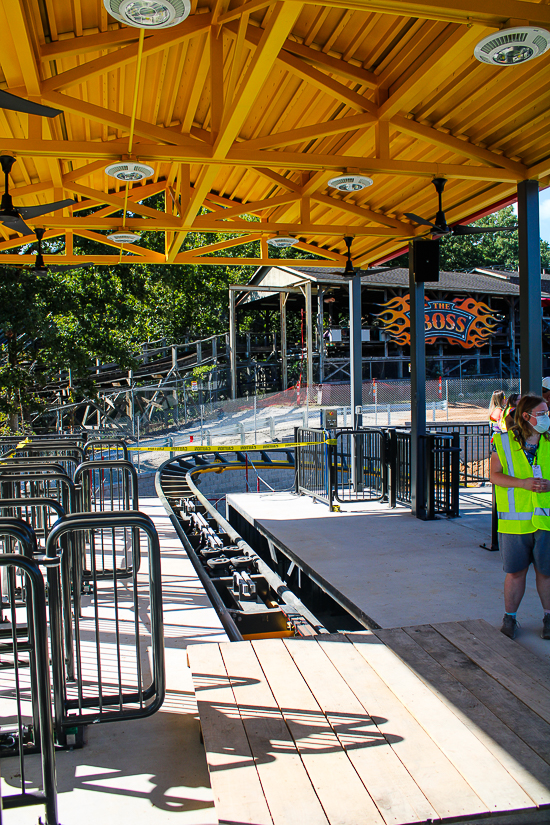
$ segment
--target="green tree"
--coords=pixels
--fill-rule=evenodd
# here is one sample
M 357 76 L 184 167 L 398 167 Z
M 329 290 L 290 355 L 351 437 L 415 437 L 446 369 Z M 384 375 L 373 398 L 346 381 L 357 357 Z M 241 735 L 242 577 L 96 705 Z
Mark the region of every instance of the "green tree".
M 445 271 L 469 271 L 477 267 L 513 272 L 519 268 L 518 232 L 513 230 L 503 232 L 461 236 L 445 236 L 440 240 L 440 270 Z M 509 206 L 472 224 L 475 226 L 514 226 L 518 223 L 513 207 Z M 550 267 L 550 244 L 541 239 L 541 267 L 546 268 Z M 408 253 L 393 260 L 392 264 L 408 267 Z

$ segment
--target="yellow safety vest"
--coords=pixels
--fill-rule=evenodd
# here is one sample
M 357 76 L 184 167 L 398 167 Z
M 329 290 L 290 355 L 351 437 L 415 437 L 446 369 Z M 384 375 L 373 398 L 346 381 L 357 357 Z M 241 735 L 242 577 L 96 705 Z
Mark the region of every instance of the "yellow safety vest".
M 513 534 L 532 533 L 539 529 L 550 530 L 550 492 L 536 493 L 520 488 L 506 488 L 495 485 L 495 492 L 498 515 L 498 532 Z M 533 477 L 533 471 L 521 446 L 512 432 L 494 434 L 494 442 L 501 465 L 503 473 L 521 479 Z M 550 440 L 541 435 L 535 461 L 541 468 L 543 478 L 550 479 Z

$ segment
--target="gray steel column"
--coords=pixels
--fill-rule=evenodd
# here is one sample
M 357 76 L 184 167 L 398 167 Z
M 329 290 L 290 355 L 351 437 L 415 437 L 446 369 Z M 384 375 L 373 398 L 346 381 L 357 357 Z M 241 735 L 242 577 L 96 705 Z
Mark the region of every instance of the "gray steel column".
M 410 332 L 411 340 L 410 349 L 411 371 L 411 504 L 412 514 L 419 518 L 425 518 L 425 492 L 424 473 L 425 467 L 423 445 L 426 432 L 426 368 L 425 345 L 425 296 L 424 283 L 415 281 L 413 260 L 414 252 L 414 241 L 409 246 L 409 280 L 410 302 Z
M 286 314 L 286 302 L 289 294 L 281 292 L 279 293 L 280 301 L 280 317 L 281 339 L 281 360 L 282 382 L 282 389 L 285 390 L 288 388 L 288 374 L 287 351 L 287 337 Z
M 320 286 L 317 287 L 317 299 L 318 303 L 317 312 L 318 351 L 319 355 L 319 383 L 322 384 L 324 380 L 324 289 Z
M 357 274 L 349 280 L 350 351 L 351 407 L 352 420 L 354 429 L 362 427 L 362 411 L 357 412 L 358 407 L 362 408 L 362 352 L 361 329 L 361 275 Z
M 530 392 L 540 394 L 542 377 L 542 333 L 541 290 L 540 239 L 539 214 L 539 183 L 534 180 L 523 180 L 517 186 L 518 198 L 519 278 L 520 300 L 520 343 L 521 359 L 520 374 L 522 395 Z
M 307 371 L 308 399 L 309 397 L 309 388 L 313 383 L 313 328 L 312 305 L 312 286 L 311 281 L 308 281 L 305 286 L 306 310 L 306 335 L 307 357 Z
M 235 293 L 231 288 L 229 291 L 229 345 L 230 367 L 231 399 L 235 399 L 237 395 L 237 378 L 236 325 Z

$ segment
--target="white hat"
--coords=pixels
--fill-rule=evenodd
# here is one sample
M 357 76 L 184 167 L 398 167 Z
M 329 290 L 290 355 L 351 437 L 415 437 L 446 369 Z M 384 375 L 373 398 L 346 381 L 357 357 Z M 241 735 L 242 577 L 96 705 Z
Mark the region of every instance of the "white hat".
M 544 377 L 542 381 L 542 388 L 548 390 L 550 390 L 550 377 Z

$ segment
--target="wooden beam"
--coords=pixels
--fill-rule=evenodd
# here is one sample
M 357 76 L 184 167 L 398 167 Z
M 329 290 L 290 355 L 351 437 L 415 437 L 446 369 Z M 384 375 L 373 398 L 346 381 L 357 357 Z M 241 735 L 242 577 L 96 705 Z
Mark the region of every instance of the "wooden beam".
M 242 245 L 260 240 L 263 236 L 257 233 L 246 236 L 242 236 L 202 247 L 197 247 L 178 254 L 177 259 L 180 263 L 188 258 L 201 256 L 228 248 L 235 248 Z
M 311 199 L 316 202 L 321 203 L 332 208 L 361 218 L 366 221 L 371 221 L 397 229 L 404 231 L 410 231 L 410 225 L 393 218 L 358 205 L 325 195 L 315 193 L 311 195 Z
M 283 168 L 302 171 L 307 170 L 322 171 L 324 176 L 351 168 L 358 169 L 365 173 L 429 177 L 442 176 L 466 180 L 513 181 L 533 176 L 528 169 L 525 177 L 506 169 L 477 165 L 371 158 L 362 156 L 270 151 L 247 152 L 241 149 L 238 143 L 224 156 L 208 159 L 207 167 L 213 180 L 216 174 L 216 166 L 230 165 L 252 167 Z M 111 141 L 100 143 L 80 141 L 38 141 L 10 138 L 10 149 L 20 156 L 75 158 L 117 160 L 121 155 L 119 147 L 111 147 Z M 203 149 L 198 153 L 196 146 L 191 149 L 181 146 L 157 145 L 143 143 L 136 146 L 136 156 L 145 161 L 204 163 Z M 200 201 L 197 211 L 209 190 L 208 186 L 196 200 Z M 313 192 L 318 184 L 312 182 Z M 307 192 L 302 189 L 302 194 L 312 194 Z
M 131 122 L 131 117 L 91 103 L 56 92 L 44 92 L 41 99 L 66 112 L 98 122 L 126 132 L 130 132 Z M 154 141 L 169 144 L 196 147 L 198 153 L 204 152 L 206 157 L 209 149 L 200 141 L 190 136 L 183 135 L 172 130 L 157 126 L 135 118 L 134 125 L 134 134 Z
M 124 244 L 124 251 L 128 251 L 140 256 L 145 257 L 149 260 L 153 259 L 157 262 L 164 264 L 165 256 L 158 252 L 142 247 L 137 244 Z M 97 242 L 109 246 L 120 249 L 121 244 L 110 240 L 107 236 L 98 233 L 83 229 L 79 229 L 71 233 Z
M 550 6 L 519 0 L 505 0 L 501 3 L 497 0 L 483 0 L 482 4 L 473 0 L 453 0 L 452 4 L 445 5 L 437 0 L 369 0 L 367 7 L 364 0 L 323 0 L 323 5 L 329 8 L 351 9 L 364 12 L 366 7 L 372 13 L 389 14 L 393 15 L 469 25 L 491 27 L 499 29 L 511 19 L 526 20 L 530 25 L 550 28 Z M 319 6 L 319 0 L 303 0 L 305 5 Z
M 129 64 L 137 58 L 139 43 L 133 43 L 116 51 L 107 54 L 45 80 L 42 85 L 42 92 L 60 91 L 75 86 L 92 78 Z M 143 51 L 143 60 L 151 55 L 164 50 L 210 28 L 211 18 L 209 14 L 201 14 L 190 17 L 175 28 L 169 28 L 158 32 L 145 40 Z
M 220 221 L 244 214 L 252 214 L 276 207 L 288 203 L 299 201 L 300 197 L 294 193 L 289 193 L 277 196 L 254 202 L 238 204 L 231 208 L 224 209 L 216 213 L 216 218 Z M 212 223 L 212 215 L 206 215 L 195 218 L 195 226 L 200 226 L 202 222 Z
M 334 57 L 308 46 L 299 43 L 289 39 L 284 42 L 283 50 L 290 52 L 307 62 L 320 67 L 325 70 L 372 89 L 377 89 L 379 81 L 376 75 L 372 72 L 368 72 L 360 66 L 354 66 L 343 59 Z
M 43 44 L 40 48 L 39 57 L 42 62 L 47 62 L 94 51 L 100 51 L 129 43 L 138 42 L 139 30 L 131 27 L 122 28 L 93 34 L 87 34 L 80 37 L 74 37 L 66 40 Z M 151 37 L 150 32 L 145 37 Z
M 369 114 L 362 114 L 354 116 L 339 118 L 310 126 L 302 127 L 257 138 L 239 143 L 239 148 L 253 151 L 266 148 L 274 148 L 287 145 L 296 144 L 314 139 L 357 130 L 376 123 L 376 116 Z
M 377 115 L 377 106 L 361 94 L 354 91 L 342 83 L 317 69 L 301 58 L 282 49 L 277 56 L 277 61 L 294 74 L 317 88 L 341 101 L 345 102 L 355 109 L 362 112 L 369 112 L 373 117 Z M 263 31 L 249 24 L 245 38 L 252 44 L 258 45 Z M 368 82 L 368 86 L 372 88 L 372 83 Z
M 467 140 L 462 140 L 450 134 L 444 133 L 430 126 L 417 123 L 413 120 L 399 116 L 394 116 L 390 123 L 400 131 L 414 136 L 433 144 L 473 159 L 511 170 L 522 177 L 527 177 L 527 169 L 523 164 L 471 143 Z

